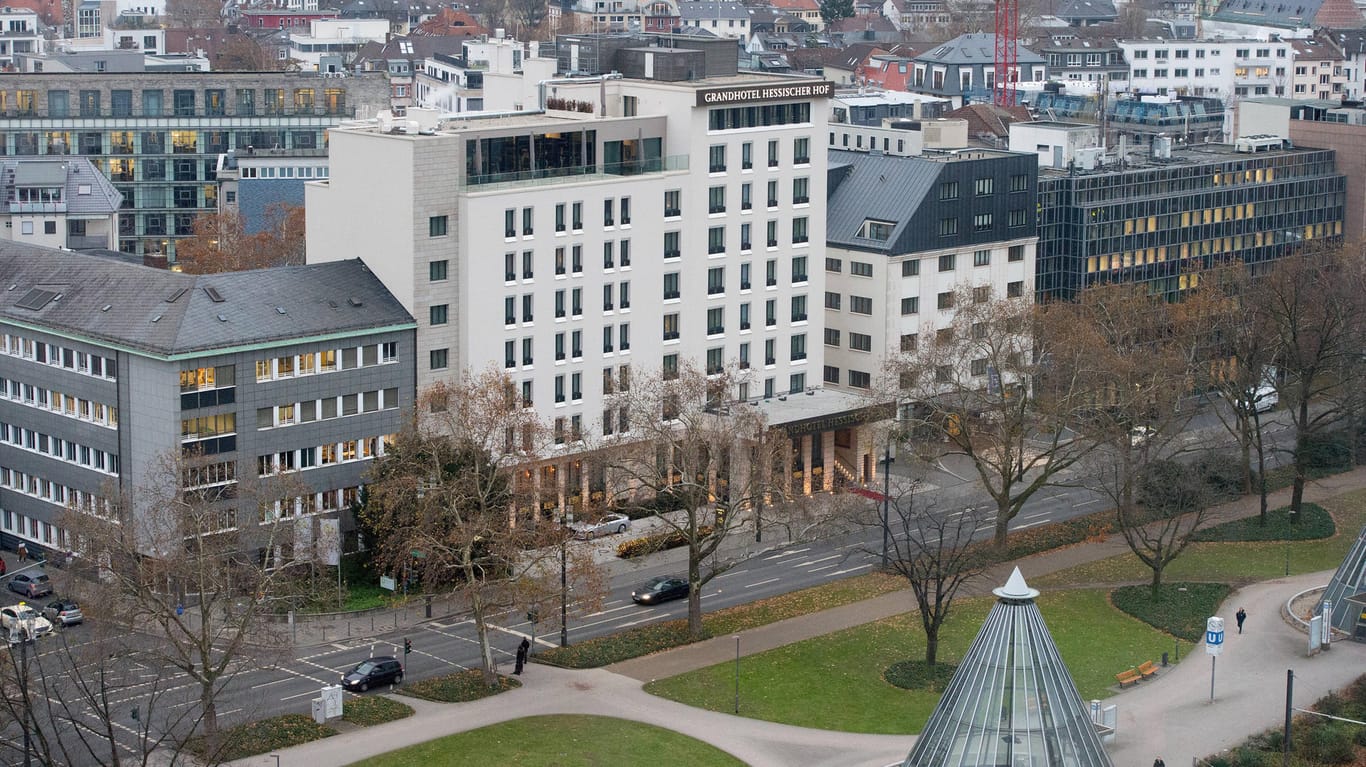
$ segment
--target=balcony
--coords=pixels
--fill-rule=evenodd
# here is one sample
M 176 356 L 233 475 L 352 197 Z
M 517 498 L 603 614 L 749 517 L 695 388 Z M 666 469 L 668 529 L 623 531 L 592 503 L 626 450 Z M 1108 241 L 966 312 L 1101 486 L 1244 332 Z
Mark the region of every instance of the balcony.
M 675 249 L 669 250 L 664 250 L 664 259 L 673 259 L 681 257 L 681 250 Z
M 688 155 L 674 155 L 655 159 L 587 165 L 573 165 L 560 167 L 500 173 L 477 174 L 464 177 L 463 184 L 468 187 L 501 185 L 510 186 L 541 186 L 580 181 L 587 177 L 595 177 L 601 179 L 618 176 L 628 176 L 689 170 L 689 159 Z M 666 215 L 680 215 L 677 211 L 671 214 L 666 209 Z
M 94 235 L 68 235 L 67 240 L 66 247 L 73 250 L 102 249 L 111 247 L 107 237 Z
M 809 203 L 809 196 L 803 196 L 799 197 L 793 197 L 793 204 L 805 204 Z
M 664 218 L 681 217 L 681 209 L 676 207 L 672 208 L 666 207 L 664 210 Z

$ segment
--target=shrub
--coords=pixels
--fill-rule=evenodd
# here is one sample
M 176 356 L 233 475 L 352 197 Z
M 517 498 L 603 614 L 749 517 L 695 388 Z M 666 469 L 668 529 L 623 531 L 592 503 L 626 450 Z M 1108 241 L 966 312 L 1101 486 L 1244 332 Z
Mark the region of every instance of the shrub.
M 1229 500 L 1241 497 L 1243 493 L 1244 470 L 1241 457 L 1233 452 L 1219 452 L 1201 456 L 1196 462 L 1194 468 L 1202 479 L 1213 500 Z
M 216 754 L 207 754 L 204 740 L 198 736 L 189 743 L 190 750 L 212 763 L 236 760 L 309 742 L 336 735 L 337 731 L 331 727 L 317 724 L 311 717 L 300 714 L 286 714 L 279 716 L 242 724 L 220 733 L 221 744 Z
M 622 558 L 633 558 L 664 550 L 686 546 L 689 538 L 682 532 L 674 530 L 663 532 L 622 542 L 617 548 L 617 557 Z M 710 535 L 713 531 L 712 526 L 700 526 L 699 531 L 699 536 L 704 537 Z
M 1296 752 L 1311 760 L 1330 765 L 1351 763 L 1355 757 L 1352 733 L 1343 723 L 1332 722 L 1314 726 L 1297 738 Z
M 372 726 L 408 717 L 415 713 L 411 707 L 387 697 L 386 696 L 356 696 L 344 701 L 342 720 L 362 726 Z
M 1251 541 L 1310 540 L 1331 537 L 1335 531 L 1335 523 L 1330 513 L 1316 504 L 1306 502 L 1302 505 L 1301 518 L 1293 522 L 1286 506 L 1268 511 L 1266 525 L 1261 525 L 1258 515 L 1230 521 L 1199 530 L 1192 540 L 1226 542 Z
M 1351 467 L 1351 454 L 1348 436 L 1340 431 L 1329 433 L 1313 433 L 1306 435 L 1297 449 L 1298 456 L 1308 470 L 1319 476 L 1318 472 L 1329 472 L 1345 470 Z
M 892 664 L 883 674 L 884 680 L 895 687 L 911 690 L 944 690 L 957 668 L 954 664 L 938 663 L 932 667 L 925 664 L 923 660 L 907 660 Z
M 497 685 L 492 688 L 485 685 L 482 678 L 482 673 L 478 668 L 445 676 L 433 678 L 407 684 L 400 689 L 400 694 L 441 702 L 467 702 L 491 696 L 512 689 L 520 687 L 520 682 L 502 675 L 497 677 Z
M 1207 617 L 1213 614 L 1231 591 L 1229 585 L 1216 583 L 1166 583 L 1160 587 L 1158 600 L 1152 600 L 1150 585 L 1120 587 L 1111 592 L 1111 602 L 1116 608 L 1174 636 L 1198 643 L 1203 637 Z
M 686 620 L 672 620 L 664 622 L 635 627 L 609 635 L 584 641 L 565 647 L 548 649 L 538 654 L 537 661 L 569 668 L 595 668 L 691 643 Z

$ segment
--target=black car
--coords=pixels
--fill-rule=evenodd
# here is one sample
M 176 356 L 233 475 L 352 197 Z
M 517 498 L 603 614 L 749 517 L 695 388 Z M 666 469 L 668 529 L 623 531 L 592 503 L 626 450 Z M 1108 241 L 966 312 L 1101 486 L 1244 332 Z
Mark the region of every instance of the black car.
M 54 592 L 47 574 L 36 574 L 32 575 L 24 573 L 16 574 L 6 585 L 12 591 L 29 598 L 35 598 L 49 595 Z
M 689 594 L 690 588 L 688 582 L 680 578 L 665 576 L 660 576 L 650 580 L 632 592 L 632 598 L 636 603 L 645 604 L 654 604 L 675 599 L 686 598 Z
M 403 665 L 392 656 L 377 656 L 364 661 L 342 677 L 341 685 L 348 690 L 364 692 L 371 688 L 392 683 L 401 683 L 403 676 Z

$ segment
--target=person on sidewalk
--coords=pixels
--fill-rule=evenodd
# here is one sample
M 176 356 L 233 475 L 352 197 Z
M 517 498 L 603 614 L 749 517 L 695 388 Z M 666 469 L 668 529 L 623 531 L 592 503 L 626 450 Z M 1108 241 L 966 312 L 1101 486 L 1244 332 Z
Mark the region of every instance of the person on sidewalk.
M 1153 767 L 1166 767 L 1164 760 L 1159 756 L 1154 760 Z
M 515 666 L 514 675 L 521 675 L 529 655 L 530 645 L 528 640 L 524 638 L 517 649 L 515 659 Z
M 1246 617 L 1246 612 L 1241 606 L 1235 615 L 1238 632 L 1239 634 L 1243 634 L 1243 628 Z
M 27 561 L 28 557 L 28 551 L 26 546 L 27 545 L 21 542 L 18 545 L 16 550 L 18 561 L 22 563 Z

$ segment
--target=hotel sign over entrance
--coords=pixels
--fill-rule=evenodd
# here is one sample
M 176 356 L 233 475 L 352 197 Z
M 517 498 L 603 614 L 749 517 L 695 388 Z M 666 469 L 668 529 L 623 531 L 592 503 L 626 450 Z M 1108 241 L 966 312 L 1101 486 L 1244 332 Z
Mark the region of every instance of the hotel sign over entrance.
M 696 92 L 696 106 L 705 106 L 815 98 L 827 98 L 833 96 L 833 83 L 829 81 L 789 84 L 777 84 L 757 86 L 741 86 L 701 89 Z

